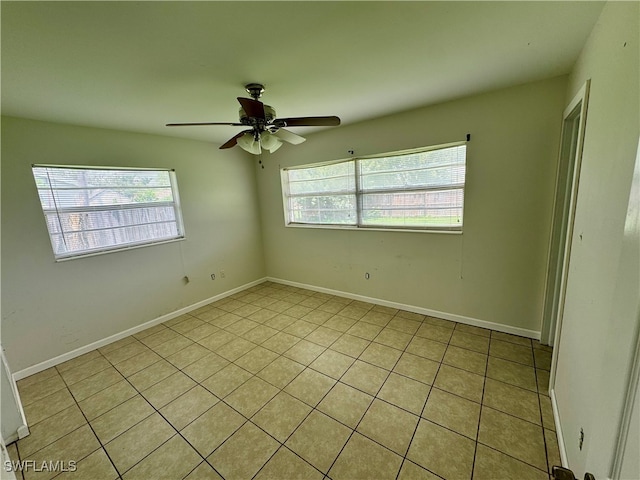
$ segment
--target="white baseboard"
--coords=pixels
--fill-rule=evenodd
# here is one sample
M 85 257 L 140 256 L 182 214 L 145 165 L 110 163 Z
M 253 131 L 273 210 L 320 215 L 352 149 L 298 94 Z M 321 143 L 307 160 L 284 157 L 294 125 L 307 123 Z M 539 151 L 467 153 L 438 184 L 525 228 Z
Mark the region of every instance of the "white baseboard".
M 557 437 L 561 462 L 563 467 L 568 468 L 568 462 L 564 439 L 559 414 L 555 393 L 555 389 L 551 389 L 549 393 L 551 401 L 553 414 Z
M 126 330 L 97 341 L 37 364 L 13 373 L 13 380 L 17 381 L 50 368 L 94 350 L 105 346 L 121 339 L 162 323 L 211 303 L 219 300 L 264 282 L 268 279 L 262 278 L 243 285 L 167 314 L 161 316 Z
M 540 331 L 530 330 L 459 315 L 390 301 L 365 296 L 301 283 L 267 276 L 267 280 L 274 282 L 338 296 L 380 305 L 444 319 L 456 322 L 525 337 L 539 340 L 541 335 Z

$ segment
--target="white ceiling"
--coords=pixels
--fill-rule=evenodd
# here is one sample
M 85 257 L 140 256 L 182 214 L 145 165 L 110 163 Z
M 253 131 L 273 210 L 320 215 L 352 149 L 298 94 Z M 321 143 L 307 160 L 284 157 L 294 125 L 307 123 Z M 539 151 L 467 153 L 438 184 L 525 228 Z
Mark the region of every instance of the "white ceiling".
M 603 6 L 601 2 L 403 2 L 392 1 L 320 2 L 1 2 L 2 114 L 74 124 L 186 137 L 221 143 L 239 131 L 238 127 L 164 127 L 167 122 L 238 121 L 238 96 L 248 96 L 242 87 L 248 82 L 261 82 L 268 88 L 262 100 L 276 108 L 279 117 L 337 115 L 346 124 L 472 94 L 565 74 L 571 69 Z M 313 130 L 298 128 L 295 133 L 306 133 Z

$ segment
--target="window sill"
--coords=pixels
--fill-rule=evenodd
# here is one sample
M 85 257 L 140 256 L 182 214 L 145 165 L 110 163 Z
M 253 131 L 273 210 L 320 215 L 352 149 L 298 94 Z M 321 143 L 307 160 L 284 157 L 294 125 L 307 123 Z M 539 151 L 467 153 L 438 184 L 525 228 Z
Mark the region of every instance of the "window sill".
M 320 229 L 335 230 L 360 231 L 394 232 L 403 233 L 417 233 L 462 235 L 464 231 L 460 230 L 431 229 L 429 228 L 421 229 L 416 229 L 376 227 L 361 227 L 349 225 L 342 226 L 338 225 L 299 224 L 289 223 L 291 224 L 285 224 L 286 228 Z
M 101 250 L 92 252 L 82 253 L 75 255 L 64 256 L 55 258 L 56 263 L 90 257 L 98 256 L 141 248 L 171 243 L 179 242 L 185 240 L 184 235 L 182 237 L 146 243 L 136 244 L 114 248 L 113 249 Z

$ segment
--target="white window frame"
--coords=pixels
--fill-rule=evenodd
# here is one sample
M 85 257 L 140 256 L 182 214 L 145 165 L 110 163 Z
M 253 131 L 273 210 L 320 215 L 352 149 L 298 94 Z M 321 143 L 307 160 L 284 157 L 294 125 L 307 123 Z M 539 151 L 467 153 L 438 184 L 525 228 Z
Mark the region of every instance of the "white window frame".
M 41 206 L 56 262 L 110 253 L 183 240 L 185 234 L 175 170 L 164 168 L 148 168 L 68 165 L 32 164 L 32 170 Z M 50 183 L 45 187 L 38 186 L 35 175 L 36 169 L 75 170 L 113 172 L 168 172 L 169 184 L 165 188 L 170 187 L 172 200 L 134 203 L 115 202 L 107 205 L 97 205 L 89 206 L 77 205 L 62 207 L 56 199 L 60 198 L 58 192 L 64 190 L 80 190 L 84 188 L 74 187 L 57 188 Z M 123 242 L 110 245 L 103 245 L 91 248 L 75 249 L 60 253 L 56 253 L 56 241 L 54 237 L 60 236 L 66 242 L 65 235 L 69 235 L 97 230 L 112 231 L 129 227 L 144 225 L 146 223 L 117 224 L 111 226 L 85 230 L 75 230 L 65 229 L 61 220 L 61 216 L 71 213 L 87 214 L 111 211 L 124 211 L 134 209 L 152 208 L 155 207 L 172 207 L 174 219 L 150 222 L 160 224 L 175 224 L 176 233 L 157 238 L 147 238 L 140 240 Z M 40 195 L 41 191 L 52 196 L 54 204 L 53 208 L 48 208 Z M 57 224 L 58 231 L 52 231 L 49 224 L 48 217 L 52 217 Z M 113 189 L 133 188 L 128 186 L 114 185 Z M 145 187 L 134 187 L 144 191 Z M 107 192 L 109 187 L 103 187 Z
M 335 161 L 281 168 L 281 180 L 285 226 L 296 228 L 311 228 L 334 229 L 395 231 L 408 232 L 462 234 L 464 222 L 464 206 L 466 183 L 466 177 L 461 184 L 451 185 L 449 189 L 460 189 L 462 193 L 462 214 L 460 226 L 449 226 L 439 227 L 435 225 L 415 226 L 368 225 L 363 223 L 362 216 L 362 199 L 368 192 L 362 189 L 360 171 L 360 162 L 369 159 L 399 156 L 438 150 L 467 145 L 467 141 L 461 141 L 414 149 L 391 152 L 366 156 L 359 156 Z M 356 198 L 356 204 L 355 221 L 351 224 L 308 223 L 294 222 L 290 212 L 290 202 L 289 181 L 288 172 L 292 170 L 305 169 L 346 162 L 352 162 L 355 176 L 355 187 L 353 193 Z M 404 188 L 390 188 L 383 191 L 390 193 L 399 192 L 434 191 L 443 190 L 443 186 L 432 187 L 424 186 L 417 188 L 410 187 Z M 464 167 L 466 176 L 466 150 Z

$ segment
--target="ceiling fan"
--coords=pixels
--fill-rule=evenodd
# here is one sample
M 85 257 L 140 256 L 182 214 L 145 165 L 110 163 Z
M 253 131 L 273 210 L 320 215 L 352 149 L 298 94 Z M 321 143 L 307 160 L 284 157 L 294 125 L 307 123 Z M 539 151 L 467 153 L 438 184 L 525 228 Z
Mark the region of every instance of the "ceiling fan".
M 265 89 L 262 84 L 250 83 L 244 87 L 252 98 L 237 97 L 237 99 L 241 106 L 239 113 L 239 123 L 222 122 L 170 123 L 165 125 L 169 127 L 184 126 L 198 126 L 219 125 L 248 127 L 219 147 L 221 149 L 227 149 L 237 145 L 252 154 L 260 154 L 263 148 L 273 153 L 285 142 L 296 145 L 304 142 L 306 139 L 284 128 L 287 127 L 312 126 L 335 126 L 340 125 L 340 118 L 335 116 L 296 117 L 286 118 L 276 118 L 275 108 L 258 101 Z

